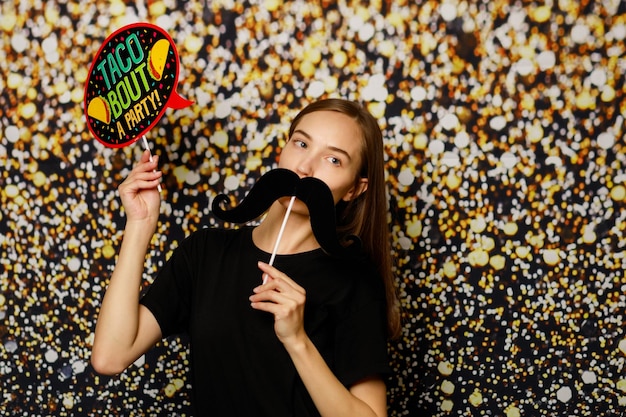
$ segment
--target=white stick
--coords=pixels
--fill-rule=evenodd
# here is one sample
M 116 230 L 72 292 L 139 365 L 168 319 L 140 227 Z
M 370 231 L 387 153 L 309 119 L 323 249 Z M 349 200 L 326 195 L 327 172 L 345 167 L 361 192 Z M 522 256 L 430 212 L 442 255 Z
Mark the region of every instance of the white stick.
M 272 266 L 275 259 L 282 236 L 289 216 L 296 198 L 295 196 L 292 196 L 288 206 L 275 243 L 269 262 L 269 265 Z M 263 284 L 265 284 L 267 280 L 267 276 L 263 276 Z
M 149 159 L 151 163 L 153 160 L 153 158 L 145 135 L 142 136 L 142 141 L 146 150 L 148 150 L 150 154 L 149 155 Z M 160 193 L 162 190 L 160 183 L 157 188 Z

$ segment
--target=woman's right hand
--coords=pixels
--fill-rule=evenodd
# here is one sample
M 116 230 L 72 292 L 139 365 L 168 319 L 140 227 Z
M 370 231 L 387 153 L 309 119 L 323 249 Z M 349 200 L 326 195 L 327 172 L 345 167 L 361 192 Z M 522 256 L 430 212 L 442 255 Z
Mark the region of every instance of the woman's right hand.
M 127 216 L 127 222 L 141 222 L 150 221 L 155 227 L 159 217 L 160 197 L 160 193 L 158 189 L 162 176 L 162 172 L 157 170 L 158 160 L 158 156 L 150 157 L 150 150 L 145 150 L 140 159 L 129 175 L 118 188 L 119 194 Z

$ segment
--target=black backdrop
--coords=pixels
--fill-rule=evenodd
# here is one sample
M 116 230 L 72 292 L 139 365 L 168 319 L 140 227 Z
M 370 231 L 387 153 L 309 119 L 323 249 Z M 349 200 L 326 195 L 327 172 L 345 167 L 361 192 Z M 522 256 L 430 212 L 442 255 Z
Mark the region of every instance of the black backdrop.
M 339 1 L 182 1 L 94 2 L 25 0 L 0 5 L 0 251 L 0 405 L 5 415 L 189 415 L 188 349 L 184 337 L 166 340 L 117 378 L 96 376 L 88 362 L 98 308 L 120 243 L 124 220 L 116 190 L 142 149 L 140 142 L 122 149 L 106 149 L 89 135 L 82 108 L 83 88 L 91 61 L 106 36 L 127 23 L 144 20 L 165 28 L 179 47 L 182 74 L 178 91 L 196 104 L 183 110 L 170 111 L 147 136 L 153 152 L 160 155 L 165 178 L 161 221 L 146 263 L 146 283 L 181 239 L 198 228 L 218 224 L 208 209 L 214 195 L 224 192 L 241 197 L 258 176 L 273 166 L 290 119 L 305 104 L 319 97 L 343 97 L 364 102 L 379 119 L 385 135 L 393 248 L 404 315 L 403 337 L 390 345 L 394 376 L 388 381 L 390 416 L 492 415 L 503 416 L 622 416 L 626 405 L 625 266 L 626 170 L 624 85 L 626 20 L 622 1 L 557 1 L 548 6 L 528 1 Z

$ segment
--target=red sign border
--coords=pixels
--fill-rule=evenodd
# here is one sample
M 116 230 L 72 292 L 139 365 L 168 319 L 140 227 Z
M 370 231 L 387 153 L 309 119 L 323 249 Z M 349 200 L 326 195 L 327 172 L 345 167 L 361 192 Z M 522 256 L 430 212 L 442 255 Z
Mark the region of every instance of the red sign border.
M 103 42 L 91 63 L 84 88 L 83 109 L 89 131 L 95 139 L 106 147 L 115 148 L 120 148 L 131 145 L 137 141 L 158 123 L 169 106 L 173 96 L 179 96 L 176 92 L 180 67 L 179 55 L 175 44 L 172 38 L 167 31 L 160 27 L 151 23 L 145 22 L 138 22 L 126 25 L 118 29 L 107 37 Z M 114 38 L 120 33 L 137 27 L 144 28 L 148 28 L 156 31 L 163 35 L 169 41 L 174 53 L 177 65 L 176 66 L 174 82 L 173 86 L 167 101 L 154 120 L 150 125 L 137 134 L 135 138 L 120 144 L 115 144 L 102 140 L 92 127 L 87 112 L 87 92 L 96 62 L 100 56 L 105 47 Z

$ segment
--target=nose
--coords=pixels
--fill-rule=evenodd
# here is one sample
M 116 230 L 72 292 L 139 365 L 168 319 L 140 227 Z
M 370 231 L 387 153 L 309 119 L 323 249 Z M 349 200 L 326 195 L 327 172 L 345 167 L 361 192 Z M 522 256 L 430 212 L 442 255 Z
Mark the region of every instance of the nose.
M 300 160 L 296 168 L 296 172 L 301 178 L 305 177 L 309 177 L 312 176 L 313 172 L 313 166 L 312 161 L 308 158 L 302 158 L 304 159 Z

